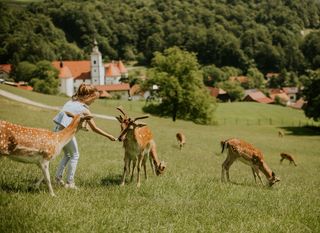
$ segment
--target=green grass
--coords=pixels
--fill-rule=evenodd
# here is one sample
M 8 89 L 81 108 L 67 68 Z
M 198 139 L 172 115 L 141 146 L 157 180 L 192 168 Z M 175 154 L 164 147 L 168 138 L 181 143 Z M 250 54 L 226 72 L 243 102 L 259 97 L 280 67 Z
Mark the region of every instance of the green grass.
M 32 184 L 40 175 L 40 169 L 33 165 L 19 163 L 6 159 L 0 159 L 0 232 L 260 232 L 320 232 L 320 191 L 319 166 L 320 136 L 319 129 L 294 126 L 288 121 L 293 118 L 299 121 L 305 121 L 303 112 L 271 105 L 259 105 L 252 103 L 220 104 L 216 114 L 216 119 L 239 119 L 238 124 L 228 122 L 215 126 L 204 126 L 184 121 L 173 122 L 169 119 L 152 117 L 143 121 L 149 124 L 154 134 L 160 159 L 167 161 L 167 172 L 161 177 L 152 176 L 149 165 L 149 178 L 146 182 L 143 177 L 141 189 L 136 187 L 136 182 L 129 183 L 124 187 L 119 187 L 123 166 L 123 149 L 121 143 L 110 141 L 91 132 L 79 132 L 77 136 L 81 153 L 76 176 L 76 184 L 80 187 L 79 191 L 67 190 L 54 185 L 56 199 L 50 196 L 44 183 L 39 190 L 32 189 Z M 241 163 L 236 163 L 230 168 L 231 184 L 220 183 L 221 165 L 226 155 L 221 155 L 219 141 L 230 137 L 239 137 L 252 143 L 264 152 L 266 161 L 281 179 L 274 187 L 268 188 L 255 184 L 249 167 Z M 0 97 L 0 119 L 34 127 L 53 128 L 52 119 L 57 112 L 28 106 Z M 143 114 L 138 110 L 143 102 L 108 101 L 99 101 L 92 106 L 92 112 L 113 115 L 118 114 L 115 107 L 122 103 L 135 116 Z M 247 125 L 244 119 L 260 117 L 276 119 L 283 118 L 286 123 L 282 125 L 258 124 Z M 27 93 L 35 100 L 54 105 L 62 104 L 67 98 L 41 95 L 34 93 Z M 116 121 L 96 119 L 96 124 L 116 136 L 120 130 Z M 280 166 L 280 152 L 287 152 L 295 156 L 298 166 L 294 167 L 285 162 Z M 186 147 L 179 151 L 175 138 L 175 133 L 181 130 L 185 133 L 187 140 Z M 50 172 L 53 177 L 61 156 L 51 162 Z M 287 134 L 282 138 L 278 138 L 277 131 L 281 127 Z

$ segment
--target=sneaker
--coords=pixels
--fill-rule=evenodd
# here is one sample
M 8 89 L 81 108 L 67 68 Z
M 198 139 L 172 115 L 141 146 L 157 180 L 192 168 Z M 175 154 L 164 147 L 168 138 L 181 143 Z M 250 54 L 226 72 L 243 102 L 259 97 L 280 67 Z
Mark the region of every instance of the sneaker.
M 55 180 L 56 184 L 60 185 L 61 186 L 65 186 L 65 182 L 60 178 L 56 177 Z
M 66 188 L 71 189 L 78 190 L 78 187 L 74 184 L 76 183 L 68 183 L 68 182 L 63 186 Z

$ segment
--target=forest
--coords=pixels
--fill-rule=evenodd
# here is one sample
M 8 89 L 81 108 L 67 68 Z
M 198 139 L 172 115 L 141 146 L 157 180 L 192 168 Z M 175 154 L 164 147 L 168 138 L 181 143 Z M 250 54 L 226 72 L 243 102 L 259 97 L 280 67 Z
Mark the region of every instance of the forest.
M 86 59 L 91 50 L 94 38 L 98 41 L 100 50 L 105 60 L 120 59 L 127 61 L 135 60 L 144 65 L 149 66 L 156 50 L 161 52 L 170 47 L 177 46 L 187 51 L 196 53 L 199 63 L 204 66 L 213 64 L 218 67 L 230 66 L 240 69 L 245 74 L 249 68 L 255 67 L 264 73 L 286 70 L 302 75 L 306 70 L 320 68 L 320 2 L 315 0 L 217 0 L 213 1 L 201 0 L 105 0 L 101 1 L 93 0 L 68 1 L 58 0 L 46 0 L 44 1 L 31 1 L 27 4 L 9 4 L 5 2 L 0 3 L 0 63 L 17 64 L 22 61 L 27 61 L 35 63 L 41 60 L 71 60 Z

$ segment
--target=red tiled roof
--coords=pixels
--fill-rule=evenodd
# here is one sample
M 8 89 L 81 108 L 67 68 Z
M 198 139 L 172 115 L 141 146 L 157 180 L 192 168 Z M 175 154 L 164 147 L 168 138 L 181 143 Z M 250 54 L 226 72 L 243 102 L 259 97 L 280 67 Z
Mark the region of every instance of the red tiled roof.
M 109 64 L 107 68 L 105 76 L 108 77 L 121 76 L 121 73 L 117 65 L 113 62 Z
M 59 70 L 60 73 L 60 75 L 62 70 L 65 66 L 69 68 L 69 70 L 71 73 L 73 78 L 76 79 L 90 79 L 91 77 L 91 73 L 90 60 L 85 60 L 87 61 L 62 61 L 63 63 L 63 67 L 60 67 L 60 61 L 53 61 L 52 64 L 55 68 Z
M 270 94 L 271 99 L 276 100 L 274 99 L 278 96 L 282 101 L 287 102 L 290 100 L 289 96 L 285 93 L 278 93 L 276 94 Z
M 63 66 L 60 71 L 59 78 L 65 79 L 70 78 L 72 78 L 73 77 L 71 72 L 69 68 L 67 66 Z
M 296 87 L 284 87 L 282 88 L 285 93 L 290 94 L 294 94 L 298 93 L 298 88 Z
M 127 73 L 128 72 L 121 60 L 117 62 L 119 63 L 117 64 L 119 69 L 120 73 Z
M 98 85 L 94 87 L 96 87 L 98 91 L 129 91 L 130 89 L 130 87 L 128 83 L 123 83 L 119 84 L 105 85 Z
M 211 87 L 207 86 L 208 91 L 209 89 L 209 94 L 214 97 L 218 97 L 217 96 L 222 94 L 226 94 L 228 92 L 226 92 L 222 89 L 221 88 Z
M 258 91 L 256 92 L 254 92 L 247 94 L 243 100 L 246 101 L 253 101 L 261 103 L 271 103 L 275 102 L 271 99 L 265 96 L 262 92 Z
M 296 101 L 297 102 L 290 106 L 291 107 L 297 109 L 302 109 L 302 108 L 306 102 L 303 98 L 300 98 L 300 99 Z
M 5 72 L 9 74 L 11 71 L 11 64 L 0 64 L 0 71 L 1 71 Z

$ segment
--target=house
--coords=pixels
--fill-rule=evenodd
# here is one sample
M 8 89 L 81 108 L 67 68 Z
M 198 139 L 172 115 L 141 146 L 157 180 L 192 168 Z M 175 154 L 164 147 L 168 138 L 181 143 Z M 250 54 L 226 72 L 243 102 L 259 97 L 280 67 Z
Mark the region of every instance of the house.
M 105 85 L 97 85 L 96 87 L 100 93 L 106 93 L 110 95 L 111 97 L 119 99 L 129 99 L 130 93 L 130 87 L 128 83 L 117 83 L 119 84 Z
M 243 101 L 253 102 L 264 103 L 269 104 L 274 102 L 273 100 L 269 98 L 260 91 L 256 89 L 250 89 L 245 91 L 245 98 L 244 96 Z
M 303 109 L 303 108 L 307 102 L 302 98 L 299 99 L 294 103 L 289 106 L 296 109 Z
M 0 64 L 0 79 L 6 80 L 9 76 L 11 69 L 11 65 L 9 64 Z
M 228 93 L 222 89 L 221 88 L 211 87 L 207 86 L 207 88 L 209 91 L 210 96 L 212 96 L 219 100 L 223 101 L 221 102 L 226 102 L 230 100 L 230 97 Z
M 94 40 L 94 46 L 90 56 L 90 60 L 78 61 L 53 61 L 52 64 L 59 72 L 60 83 L 59 88 L 60 92 L 65 94 L 68 96 L 72 96 L 75 91 L 79 87 L 82 82 L 95 85 L 96 87 L 100 86 L 113 85 L 116 85 L 110 88 L 114 94 L 116 88 L 121 88 L 117 91 L 122 92 L 123 91 L 120 79 L 128 77 L 128 71 L 122 62 L 123 61 L 113 61 L 109 63 L 103 63 L 102 56 L 98 48 L 97 42 Z M 101 96 L 106 96 L 107 94 L 103 92 Z M 120 96 L 124 97 L 128 95 L 120 94 Z M 99 89 L 109 89 L 104 87 L 103 87 Z
M 274 88 L 276 89 L 269 89 L 269 94 L 270 98 L 274 101 L 278 98 L 281 104 L 284 105 L 289 105 L 290 98 L 289 97 L 283 90 L 279 88 Z
M 295 103 L 297 100 L 298 88 L 296 87 L 283 87 L 282 90 L 289 96 L 289 100 L 290 104 Z

